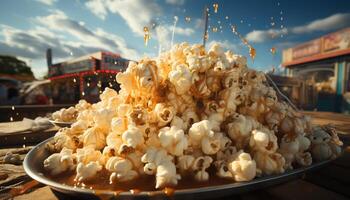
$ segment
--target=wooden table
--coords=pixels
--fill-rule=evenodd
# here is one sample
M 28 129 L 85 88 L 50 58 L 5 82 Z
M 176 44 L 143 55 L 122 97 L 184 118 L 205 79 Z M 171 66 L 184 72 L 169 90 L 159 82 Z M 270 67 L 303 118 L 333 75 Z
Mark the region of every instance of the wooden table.
M 253 200 L 260 199 L 273 200 L 277 199 L 288 200 L 313 199 L 321 200 L 326 199 L 350 199 L 350 116 L 333 113 L 323 112 L 305 112 L 313 117 L 314 124 L 325 124 L 332 123 L 337 129 L 341 131 L 340 137 L 344 143 L 345 148 L 345 152 L 342 156 L 323 168 L 305 174 L 302 178 L 272 187 L 235 196 L 231 196 L 223 199 L 232 199 Z M 20 183 L 30 180 L 23 171 L 22 166 L 18 166 L 6 164 L 0 164 L 0 177 L 7 173 L 10 177 L 8 181 L 0 181 L 0 188 L 3 192 L 0 192 L 0 199 L 5 199 L 9 197 L 8 191 L 5 187 Z M 43 200 L 57 200 L 48 186 L 40 185 L 40 184 L 27 193 L 14 197 L 15 200 L 24 200 L 28 199 Z M 4 149 L 0 150 L 0 159 L 8 150 L 20 152 L 22 159 L 30 147 L 23 148 Z

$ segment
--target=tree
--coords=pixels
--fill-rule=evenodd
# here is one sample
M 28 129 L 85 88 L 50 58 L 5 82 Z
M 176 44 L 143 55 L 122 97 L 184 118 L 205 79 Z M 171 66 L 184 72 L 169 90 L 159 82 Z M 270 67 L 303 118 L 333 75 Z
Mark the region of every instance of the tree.
M 33 72 L 32 72 L 30 67 L 23 61 L 16 58 L 16 57 L 4 55 L 0 55 L 0 72 L 1 74 L 20 75 L 25 75 L 33 77 Z

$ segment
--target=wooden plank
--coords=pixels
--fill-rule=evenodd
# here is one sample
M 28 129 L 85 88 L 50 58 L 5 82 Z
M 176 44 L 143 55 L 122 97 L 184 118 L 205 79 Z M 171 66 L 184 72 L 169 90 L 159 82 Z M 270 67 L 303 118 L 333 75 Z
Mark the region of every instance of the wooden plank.
M 346 184 L 338 180 L 331 177 L 320 174 L 315 174 L 312 176 L 307 176 L 306 179 L 311 184 L 317 185 L 320 187 L 326 188 L 330 191 L 332 191 L 338 194 L 350 197 L 350 195 L 349 184 Z M 333 172 L 328 172 L 331 173 Z M 347 174 L 349 173 L 348 171 Z
M 25 145 L 26 146 L 36 144 L 49 138 L 55 135 L 55 134 L 58 130 L 58 128 L 57 127 L 53 127 L 51 128 L 46 130 L 38 131 L 28 131 L 19 133 L 3 134 L 0 135 L 0 147 L 4 148 L 5 147 L 16 147 Z
M 45 116 L 49 113 L 51 113 L 62 108 L 66 108 L 71 106 L 74 104 L 57 104 L 53 105 L 14 105 L 13 109 L 12 106 L 0 106 L 0 114 L 1 112 L 0 118 L 0 122 L 5 122 L 10 121 L 11 116 L 13 120 L 16 121 L 22 120 L 24 117 L 33 119 L 36 117 L 40 116 L 44 117 Z
M 348 143 L 345 143 L 346 146 L 348 146 L 344 148 L 344 151 L 342 155 L 338 158 L 332 162 L 332 164 L 347 168 L 349 171 L 350 169 L 350 147 Z
M 28 179 L 28 177 L 24 171 L 24 170 L 22 165 L 18 166 L 10 164 L 1 164 L 0 167 L 0 186 L 4 186 L 16 183 L 26 179 Z
M 312 117 L 312 121 L 313 123 L 321 125 L 330 124 L 334 125 L 337 129 L 338 131 L 342 131 L 348 133 L 346 134 L 350 134 L 350 115 L 346 115 L 337 113 L 327 112 L 317 112 L 303 111 L 303 113 L 311 116 Z
M 334 180 L 339 182 L 339 184 L 346 184 L 350 185 L 350 173 L 349 168 L 347 168 L 331 164 L 329 164 L 329 165 L 323 168 L 313 172 L 307 175 L 307 177 L 314 176 L 318 176 L 325 177 L 329 179 L 334 179 Z
M 292 181 L 279 186 L 273 187 L 266 189 L 266 190 L 269 194 L 275 198 L 283 200 L 293 200 L 308 199 L 327 200 L 331 199 L 344 200 L 348 199 L 348 198 L 342 195 L 327 189 L 318 186 L 303 180 L 295 180 L 297 181 Z
M 56 198 L 48 186 L 45 186 L 27 194 L 21 195 L 14 198 L 14 200 L 26 200 L 30 199 L 41 200 L 58 200 L 58 198 Z

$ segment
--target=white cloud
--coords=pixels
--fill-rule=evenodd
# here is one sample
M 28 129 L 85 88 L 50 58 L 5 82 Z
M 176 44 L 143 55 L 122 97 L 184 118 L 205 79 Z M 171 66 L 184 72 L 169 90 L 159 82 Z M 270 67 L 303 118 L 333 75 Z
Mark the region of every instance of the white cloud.
M 185 2 L 185 0 L 166 0 L 166 3 L 173 5 L 183 5 Z
M 204 20 L 200 18 L 198 18 L 192 21 L 194 21 L 194 26 L 196 29 L 203 28 L 204 28 Z
M 108 13 L 108 11 L 104 1 L 100 0 L 93 0 L 86 2 L 85 5 L 92 13 L 98 17 L 104 21 Z
M 330 31 L 342 28 L 350 25 L 350 13 L 338 13 L 322 19 L 318 19 L 311 22 L 305 25 L 293 27 L 286 29 L 287 28 L 281 29 L 256 30 L 249 32 L 246 36 L 247 40 L 251 42 L 255 42 L 258 43 L 270 40 L 274 37 L 272 36 L 278 36 L 282 34 L 304 34 L 311 33 L 317 31 Z
M 56 2 L 58 1 L 56 0 L 35 0 L 38 2 L 48 5 L 52 5 Z
M 278 49 L 285 49 L 296 45 L 298 43 L 294 42 L 287 41 L 285 42 L 281 42 L 276 44 L 275 47 Z
M 125 21 L 132 31 L 133 32 L 139 35 L 143 35 L 143 27 L 148 26 L 155 22 L 155 18 L 161 14 L 162 10 L 160 6 L 153 0 L 101 0 L 99 1 L 95 0 L 91 0 L 85 3 L 86 7 L 93 13 L 102 19 L 106 17 L 109 12 L 120 15 Z M 97 9 L 94 7 L 98 7 Z
M 175 30 L 175 34 L 187 36 L 189 36 L 193 34 L 195 32 L 194 29 L 190 28 L 186 28 L 176 27 Z
M 270 40 L 274 37 L 278 36 L 282 34 L 287 34 L 288 32 L 289 31 L 285 28 L 283 29 L 278 29 L 260 30 L 254 30 L 250 32 L 246 35 L 246 39 L 251 42 L 255 42 L 258 43 L 263 42 L 269 40 Z
M 292 28 L 292 32 L 296 34 L 300 34 L 309 33 L 316 31 L 326 31 L 338 29 L 346 26 L 350 25 L 350 13 L 340 13 L 329 16 L 323 19 L 319 19 L 311 22 L 305 25 Z
M 69 19 L 62 11 L 56 10 L 51 15 L 39 17 L 36 18 L 36 21 L 42 25 L 48 27 L 52 30 L 63 33 L 68 33 L 73 36 L 79 41 L 83 44 L 89 44 L 91 47 L 103 49 L 114 52 L 119 52 L 123 56 L 127 56 L 131 59 L 135 59 L 139 57 L 138 53 L 134 49 L 128 48 L 124 39 L 112 33 L 106 33 L 101 29 L 93 30 L 93 31 L 82 25 L 82 23 Z
M 162 49 L 170 49 L 171 47 L 171 37 L 173 30 L 173 26 L 167 25 L 160 25 L 155 27 L 155 33 L 159 44 L 161 45 Z M 195 33 L 195 30 L 191 28 L 189 28 L 175 27 L 175 38 L 180 35 L 183 36 L 189 36 Z
M 238 46 L 237 48 L 236 44 L 229 42 L 231 41 L 225 40 L 212 40 L 212 42 L 211 40 L 207 46 L 209 49 L 213 44 L 218 43 L 223 49 L 228 50 L 230 50 L 234 52 L 237 52 L 238 50 Z
M 0 25 L 0 35 L 3 39 L 0 42 L 0 54 L 4 54 L 16 56 L 31 60 L 34 67 L 33 72 L 41 74 L 36 74 L 36 76 L 42 76 L 46 69 L 45 58 L 45 53 L 48 48 L 52 48 L 53 54 L 54 62 L 70 59 L 71 57 L 70 53 L 73 52 L 74 56 L 79 56 L 98 51 L 108 51 L 120 53 L 124 57 L 130 59 L 138 59 L 140 56 L 136 50 L 128 46 L 123 38 L 115 34 L 106 32 L 99 28 L 95 29 L 90 29 L 84 26 L 84 22 L 80 22 L 70 19 L 66 14 L 59 10 L 55 10 L 50 15 L 37 17 L 32 21 L 35 28 L 27 29 L 20 29 L 5 25 Z M 71 39 L 72 35 L 75 39 Z
M 88 1 L 84 4 L 89 10 L 97 16 L 103 19 L 110 13 L 118 14 L 122 17 L 131 30 L 139 36 L 144 36 L 143 27 L 147 26 L 152 27 L 151 24 L 157 24 L 157 17 L 161 16 L 162 10 L 155 0 L 99 0 L 101 1 L 93 0 Z M 156 25 L 151 31 L 151 38 L 156 39 L 163 49 L 167 49 L 170 48 L 171 38 L 171 34 L 173 29 L 172 25 L 166 24 L 162 24 L 160 25 Z M 189 36 L 195 33 L 193 28 L 189 28 L 175 27 L 175 36 L 181 35 L 184 36 Z M 183 3 L 182 1 L 177 3 Z M 96 6 L 99 9 L 95 9 Z

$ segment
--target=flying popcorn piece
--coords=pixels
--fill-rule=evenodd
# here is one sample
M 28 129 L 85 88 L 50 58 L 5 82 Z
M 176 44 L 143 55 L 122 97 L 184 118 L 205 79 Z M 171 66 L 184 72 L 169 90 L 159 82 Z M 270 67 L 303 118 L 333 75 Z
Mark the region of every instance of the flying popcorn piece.
M 73 154 L 73 151 L 69 149 L 65 148 L 64 147 L 60 153 L 55 153 L 51 155 L 46 159 L 44 161 L 44 168 L 48 171 L 49 171 L 51 175 L 55 176 L 67 171 L 71 171 L 71 170 L 75 169 L 76 165 L 75 163 L 76 158 Z

